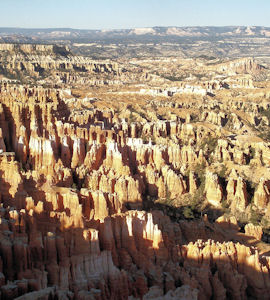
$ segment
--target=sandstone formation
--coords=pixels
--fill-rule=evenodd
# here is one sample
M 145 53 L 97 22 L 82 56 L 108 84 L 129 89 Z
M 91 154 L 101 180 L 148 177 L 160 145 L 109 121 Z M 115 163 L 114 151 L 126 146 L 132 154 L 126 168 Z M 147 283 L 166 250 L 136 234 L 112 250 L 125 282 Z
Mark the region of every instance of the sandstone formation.
M 250 223 L 246 225 L 245 226 L 245 233 L 246 235 L 255 237 L 257 240 L 261 240 L 263 233 L 262 231 L 262 227 L 260 226 L 256 226 Z
M 258 72 L 263 68 L 252 58 L 241 58 L 229 62 L 218 65 L 217 68 L 220 71 L 226 71 L 230 74 L 231 73 L 237 74 L 248 73 L 254 73 Z
M 267 136 L 269 103 L 260 99 L 268 99 L 251 79 L 264 70 L 252 59 L 246 58 L 215 65 L 202 65 L 200 71 L 228 74 L 223 78 L 202 79 L 199 86 L 190 74 L 189 80 L 174 83 L 142 66 L 129 64 L 124 59 L 117 61 L 93 61 L 89 57 L 73 56 L 67 47 L 48 45 L 22 45 L 0 44 L 0 52 L 7 57 L 2 71 L 19 77 L 14 81 L 1 80 L 0 91 L 0 299 L 200 299 L 269 299 L 270 284 L 268 246 L 260 240 L 268 240 L 267 230 L 270 222 L 269 186 L 270 147 Z M 17 84 L 23 76 L 35 85 Z M 243 87 L 243 95 L 233 97 Z M 193 60 L 194 68 L 199 68 L 197 61 Z

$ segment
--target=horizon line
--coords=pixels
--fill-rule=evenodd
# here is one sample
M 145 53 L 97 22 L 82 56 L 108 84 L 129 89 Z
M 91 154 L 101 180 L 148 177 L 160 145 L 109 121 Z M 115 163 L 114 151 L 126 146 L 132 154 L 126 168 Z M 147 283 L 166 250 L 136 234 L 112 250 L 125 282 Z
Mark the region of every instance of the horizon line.
M 252 28 L 253 27 L 257 27 L 270 28 L 270 26 L 260 25 L 180 25 L 182 26 L 174 25 L 156 25 L 152 26 L 140 26 L 136 27 L 116 28 L 84 28 L 64 27 L 32 27 L 6 26 L 0 26 L 0 29 L 9 29 L 34 30 L 50 30 L 54 29 L 59 30 L 95 30 L 99 31 L 106 30 L 129 30 L 141 28 L 141 29 L 146 28 L 193 28 L 200 27 L 198 28 L 212 27 L 216 28 L 229 27 L 248 27 Z

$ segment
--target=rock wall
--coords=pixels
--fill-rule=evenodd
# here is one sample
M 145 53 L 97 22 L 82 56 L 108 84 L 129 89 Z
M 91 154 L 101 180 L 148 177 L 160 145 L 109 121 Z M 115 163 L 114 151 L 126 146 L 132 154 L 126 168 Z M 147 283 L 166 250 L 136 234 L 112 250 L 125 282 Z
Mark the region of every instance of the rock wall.
M 10 86 L 6 84 L 1 86 L 0 101 L 0 171 L 1 220 L 0 225 L 0 287 L 2 299 L 37 299 L 41 297 L 53 297 L 67 299 L 118 299 L 160 297 L 182 297 L 182 292 L 192 299 L 246 299 L 250 296 L 260 299 L 269 299 L 269 257 L 260 257 L 257 249 L 248 247 L 243 244 L 232 242 L 226 231 L 238 231 L 237 222 L 232 218 L 227 226 L 224 218 L 213 224 L 206 219 L 190 222 L 180 220 L 180 216 L 174 218 L 174 222 L 160 211 L 144 211 L 147 202 L 157 199 L 180 202 L 187 197 L 199 195 L 206 204 L 219 209 L 226 200 L 232 211 L 245 213 L 251 202 L 246 181 L 235 170 L 231 171 L 227 181 L 222 181 L 222 177 L 210 170 L 212 163 L 218 161 L 230 163 L 247 164 L 252 160 L 263 165 L 268 163 L 268 149 L 266 144 L 258 144 L 252 153 L 236 141 L 219 138 L 203 125 L 190 123 L 190 118 L 152 122 L 129 122 L 119 119 L 113 109 L 71 107 L 59 90 Z M 254 192 L 254 205 L 260 209 L 267 211 L 268 199 L 267 181 L 262 180 Z M 246 235 L 261 238 L 261 230 L 250 225 L 246 228 Z

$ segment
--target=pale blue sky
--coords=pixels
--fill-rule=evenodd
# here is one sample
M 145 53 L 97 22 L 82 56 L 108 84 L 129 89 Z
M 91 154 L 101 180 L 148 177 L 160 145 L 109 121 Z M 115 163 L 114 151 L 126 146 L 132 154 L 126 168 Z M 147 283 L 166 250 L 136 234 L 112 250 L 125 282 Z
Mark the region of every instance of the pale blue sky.
M 138 27 L 163 26 L 200 26 L 253 25 L 270 26 L 270 0 L 160 0 L 0 0 L 0 27 L 50 28 L 53 27 L 62 28 L 67 27 L 85 29 L 131 28 Z

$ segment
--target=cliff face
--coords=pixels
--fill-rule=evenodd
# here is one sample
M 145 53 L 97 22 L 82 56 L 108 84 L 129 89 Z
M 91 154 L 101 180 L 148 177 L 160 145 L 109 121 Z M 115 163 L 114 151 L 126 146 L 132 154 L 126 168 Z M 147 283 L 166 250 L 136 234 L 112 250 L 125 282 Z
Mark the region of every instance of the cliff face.
M 107 212 L 99 212 L 98 218 L 105 218 L 90 224 L 84 221 L 84 215 L 78 200 L 70 194 L 60 194 L 59 207 L 52 212 L 38 204 L 20 210 L 2 208 L 1 224 L 1 291 L 4 299 L 13 298 L 26 293 L 35 297 L 33 291 L 39 291 L 37 295 L 62 293 L 67 296 L 81 300 L 82 294 L 109 299 L 126 299 L 130 295 L 139 298 L 148 292 L 150 286 L 160 288 L 158 296 L 175 289 L 181 283 L 199 291 L 197 299 L 226 299 L 226 292 L 229 299 L 246 299 L 248 293 L 260 299 L 267 299 L 270 281 L 268 270 L 268 259 L 261 263 L 258 252 L 245 246 L 230 242 L 202 241 L 184 242 L 185 238 L 191 236 L 197 239 L 201 236 L 202 230 L 207 231 L 207 223 L 188 225 L 173 223 L 160 212 L 149 213 L 134 211 L 107 216 Z M 56 290 L 47 288 L 50 286 L 57 286 Z M 198 232 L 194 237 L 194 230 Z
M 33 193 L 32 186 L 28 188 L 28 184 L 38 187 L 47 182 L 52 186 L 82 188 L 89 189 L 92 199 L 103 198 L 109 212 L 120 212 L 126 206 L 141 207 L 145 196 L 175 199 L 181 200 L 185 195 L 195 195 L 199 188 L 208 203 L 219 208 L 226 199 L 232 211 L 244 212 L 250 204 L 250 200 L 254 195 L 254 205 L 265 213 L 269 200 L 267 180 L 262 180 L 256 189 L 247 191 L 247 182 L 234 171 L 225 182 L 211 168 L 210 160 L 229 165 L 239 165 L 255 164 L 261 166 L 269 164 L 269 150 L 266 144 L 245 144 L 244 148 L 254 147 L 254 154 L 243 150 L 243 144 L 212 136 L 211 131 L 202 126 L 195 126 L 186 120 L 146 122 L 146 123 L 119 121 L 113 110 L 92 107 L 85 109 L 85 103 L 80 107 L 69 107 L 68 101 L 64 98 L 59 90 L 52 89 L 13 87 L 4 84 L 1 88 L 0 123 L 0 146 L 2 153 L 2 161 L 14 160 L 14 164 L 23 174 L 22 179 L 16 179 L 24 189 Z M 9 178 L 8 171 L 3 164 L 3 178 Z M 11 201 L 5 192 L 6 202 Z M 99 190 L 100 196 L 92 196 Z M 202 121 L 207 117 L 203 112 Z M 222 121 L 216 120 L 218 124 L 222 125 Z M 155 140 L 155 144 L 151 142 L 151 137 Z M 19 187 L 18 182 L 13 191 Z M 14 197 L 15 191 L 10 194 Z M 150 139 L 145 141 L 145 136 Z
M 230 208 L 237 213 L 244 213 L 251 202 L 246 181 L 236 171 L 232 171 L 227 181 L 210 169 L 213 162 L 219 161 L 230 164 L 247 164 L 251 160 L 262 165 L 269 163 L 268 149 L 265 144 L 257 145 L 253 154 L 244 150 L 241 144 L 233 140 L 217 138 L 207 126 L 192 124 L 190 114 L 184 119 L 132 122 L 121 119 L 115 110 L 92 105 L 87 99 L 81 104 L 64 97 L 60 90 L 6 85 L 1 85 L 0 98 L 0 194 L 1 198 L 0 217 L 0 287 L 2 299 L 34 299 L 55 297 L 60 299 L 142 299 L 158 298 L 162 296 L 180 299 L 246 299 L 250 295 L 258 299 L 268 299 L 270 281 L 268 256 L 260 257 L 258 250 L 236 242 L 231 242 L 238 229 L 236 218 L 220 219 L 215 223 L 210 223 L 206 218 L 195 221 L 180 221 L 180 214 L 168 216 L 150 206 L 162 199 L 165 212 L 170 203 L 181 204 L 187 199 L 200 200 L 218 210 L 226 200 Z M 267 214 L 268 196 L 267 181 L 263 179 L 254 191 L 254 205 Z M 247 235 L 259 240 L 262 236 L 261 228 L 247 225 L 245 229 Z M 200 117 L 221 124 L 229 116 L 209 114 Z M 211 102 L 207 108 L 211 110 Z
M 51 55 L 60 53 L 62 55 L 70 53 L 70 51 L 67 46 L 61 46 L 45 44 L 19 44 L 3 43 L 5 44 L 0 44 L 0 51 L 6 51 L 18 53 L 18 52 L 35 54 L 36 53 L 40 53 L 51 54 Z
M 79 87 L 84 86 L 96 86 L 121 85 L 125 82 L 136 82 L 137 80 L 146 81 L 156 81 L 164 82 L 164 79 L 158 78 L 154 75 L 150 74 L 141 68 L 130 65 L 129 67 L 131 72 L 127 72 L 126 66 L 114 61 L 102 60 L 96 60 L 92 59 L 87 56 L 78 56 L 74 55 L 67 46 L 32 44 L 0 44 L 0 59 L 1 63 L 0 74 L 4 76 L 6 81 L 15 81 L 26 84 L 30 82 L 35 85 L 37 82 L 41 85 L 45 84 L 52 87 L 59 86 L 68 88 L 75 85 Z
M 222 72 L 226 71 L 227 72 L 230 74 L 255 74 L 259 72 L 264 68 L 256 62 L 253 58 L 241 58 L 239 59 L 238 59 L 217 65 L 217 69 Z

